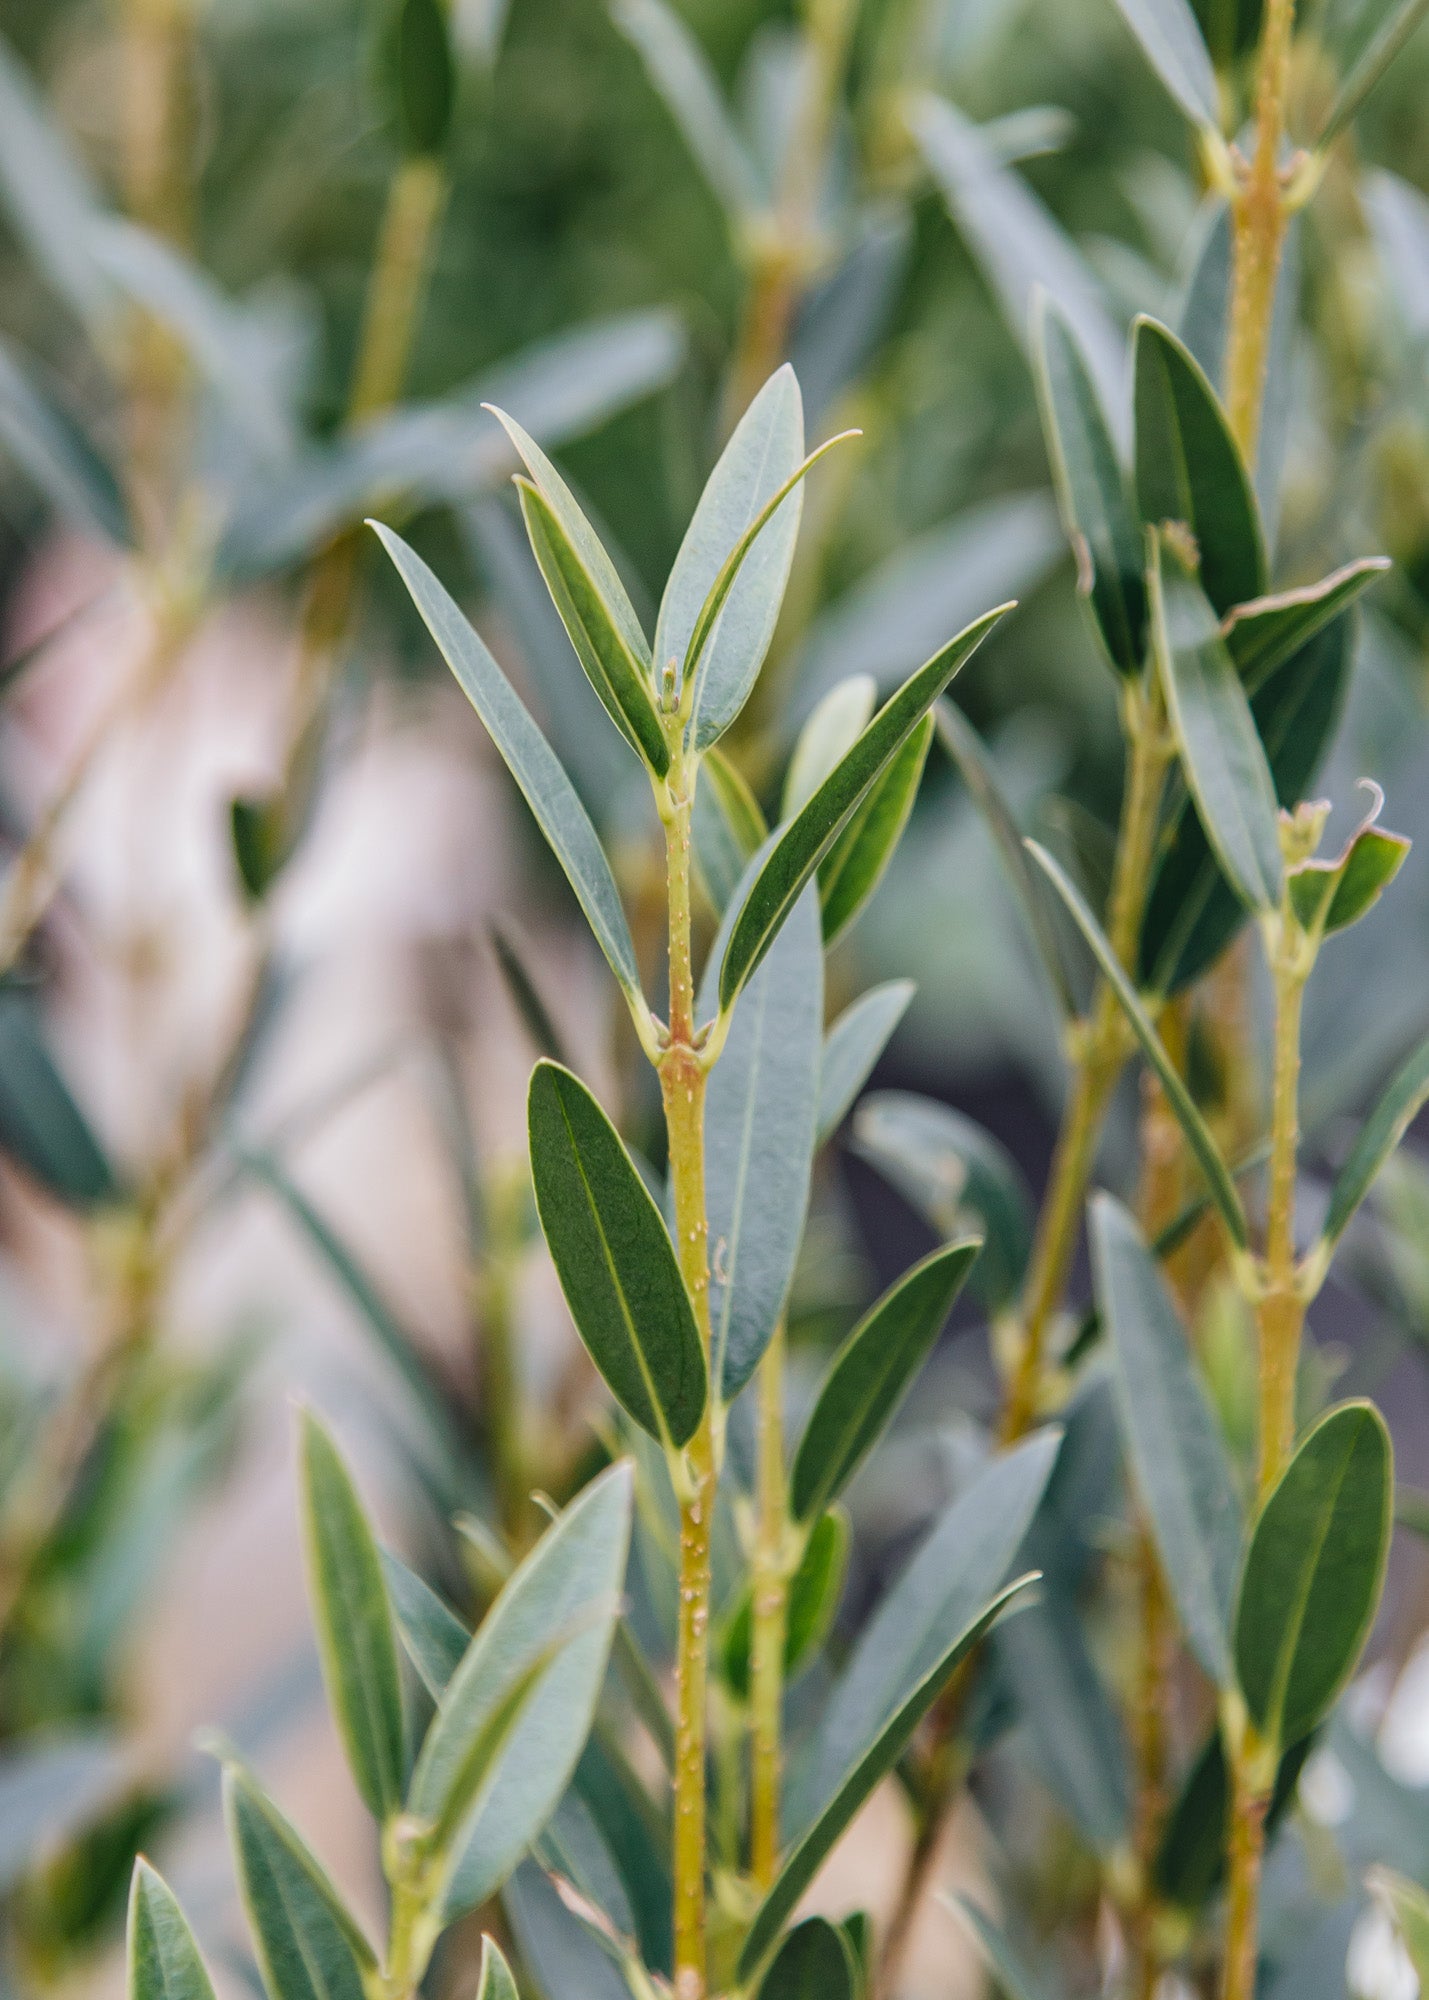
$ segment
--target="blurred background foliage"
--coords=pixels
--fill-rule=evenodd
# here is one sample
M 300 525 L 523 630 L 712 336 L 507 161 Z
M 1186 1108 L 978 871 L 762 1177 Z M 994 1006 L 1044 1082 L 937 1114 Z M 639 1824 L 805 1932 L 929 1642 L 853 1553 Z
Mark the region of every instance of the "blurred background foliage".
M 1139 309 L 1173 320 L 1211 223 L 1194 142 L 1109 0 L 689 0 L 677 13 L 575 0 L 454 0 L 451 118 L 394 85 L 391 11 L 341 0 L 0 0 L 0 596 L 6 923 L 0 1047 L 0 1869 L 12 1987 L 103 1986 L 134 1848 L 212 1815 L 214 1791 L 184 1732 L 213 1715 L 258 1757 L 311 1710 L 317 1683 L 297 1619 L 257 1615 L 292 1509 L 263 1500 L 289 1383 L 338 1399 L 389 1471 L 388 1523 L 470 1602 L 492 1587 L 480 1539 L 454 1546 L 439 1523 L 463 1505 L 516 1538 L 533 1532 L 510 1483 L 575 1484 L 591 1385 L 535 1261 L 511 1079 L 552 1039 L 629 1075 L 557 880 L 465 721 L 397 583 L 361 551 L 336 626 L 312 637 L 317 574 L 356 518 L 390 508 L 504 651 L 637 886 L 649 854 L 638 803 L 612 807 L 612 758 L 499 489 L 510 466 L 479 396 L 525 407 L 619 552 L 641 607 L 653 605 L 723 431 L 750 386 L 789 352 L 817 434 L 857 423 L 864 437 L 818 474 L 768 682 L 737 738 L 741 769 L 766 796 L 816 692 L 855 670 L 895 681 L 947 632 L 1005 595 L 1022 601 L 958 684 L 1019 809 L 1095 875 L 1117 808 L 1120 739 L 1055 515 L 1025 344 L 1027 281 L 1049 254 L 1069 259 L 1099 322 L 1119 332 Z M 1328 792 L 1375 774 L 1405 832 L 1429 836 L 1429 34 L 1419 34 L 1375 94 L 1297 232 L 1298 301 L 1283 348 L 1278 580 L 1288 585 L 1382 548 L 1397 567 L 1372 598 Z M 936 754 L 908 838 L 833 983 L 912 975 L 920 991 L 879 1076 L 972 1109 L 1040 1181 L 1061 1069 L 1051 1012 L 972 805 Z M 1429 1017 L 1429 893 L 1421 866 L 1311 989 L 1309 1126 L 1328 1140 Z M 1320 1320 L 1324 1366 L 1350 1387 L 1384 1383 L 1411 1477 L 1429 1467 L 1423 1376 L 1401 1357 L 1429 1339 L 1422 1153 L 1398 1163 Z M 822 1348 L 926 1234 L 854 1156 L 822 1180 L 796 1301 L 795 1338 Z M 415 157 L 444 180 L 395 418 L 349 423 L 383 207 Z M 985 1356 L 950 1347 L 915 1424 L 856 1497 L 857 1551 L 844 1628 L 948 1479 L 933 1425 L 989 1402 Z M 1377 0 L 1310 6 L 1297 103 L 1323 101 L 1333 50 L 1364 44 Z M 967 119 L 962 171 L 930 173 L 907 116 L 931 89 Z M 1404 1555 L 1384 1656 L 1401 1666 L 1417 1644 L 1425 1573 Z M 1232 90 L 1258 10 L 1197 0 Z M 493 1417 L 495 1371 L 517 1367 L 531 1404 L 515 1470 Z M 189 1908 L 215 1930 L 221 1872 L 187 1844 Z M 484 919 L 516 903 L 528 943 L 493 953 Z M 1228 1426 L 1245 1383 L 1210 1334 Z M 653 1109 L 630 1083 L 625 1128 L 652 1143 Z M 153 234 L 92 227 L 96 203 Z M 1042 1859 L 1051 1906 L 1076 1894 Z M 202 1573 L 187 1621 L 173 1602 Z

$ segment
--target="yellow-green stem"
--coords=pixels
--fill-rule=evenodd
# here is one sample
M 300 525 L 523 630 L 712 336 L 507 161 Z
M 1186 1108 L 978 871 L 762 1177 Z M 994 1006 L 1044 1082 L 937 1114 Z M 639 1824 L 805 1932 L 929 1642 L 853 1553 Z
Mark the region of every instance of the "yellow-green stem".
M 787 1502 L 783 1417 L 785 1335 L 782 1324 L 777 1328 L 759 1369 L 759 1421 L 756 1542 L 752 1570 L 752 1614 L 750 1672 L 751 1837 L 750 1866 L 755 1887 L 766 1892 L 777 1875 L 780 1846 L 782 1719 L 789 1586 Z
M 1294 944 L 1282 944 L 1276 950 L 1274 968 L 1275 1006 L 1270 1165 L 1264 1284 L 1258 1310 L 1260 1359 L 1260 1490 L 1262 1497 L 1276 1481 L 1289 1458 L 1293 1444 L 1296 1379 L 1305 1304 L 1298 1276 L 1295 1243 L 1295 1206 L 1299 1136 L 1298 1098 L 1304 970 L 1292 955 Z M 1287 923 L 1281 931 L 1293 939 L 1295 934 Z
M 1229 1880 L 1221 2000 L 1254 2000 L 1258 1957 L 1258 1912 L 1266 1817 L 1270 1795 L 1269 1789 L 1256 1781 L 1254 1747 L 1245 1743 L 1234 1760 L 1233 1794 L 1228 1841 Z
M 1233 270 L 1226 370 L 1228 416 L 1246 461 L 1253 463 L 1258 438 L 1276 286 L 1289 214 L 1279 158 L 1285 133 L 1286 104 L 1296 0 L 1266 0 L 1256 76 L 1255 108 L 1256 136 L 1254 153 L 1233 198 Z
M 713 1391 L 700 1426 L 685 1452 L 679 1484 L 680 1532 L 673 1855 L 674 1976 L 677 2000 L 704 2000 L 706 1985 L 706 1745 L 712 1518 L 716 1485 Z M 693 778 L 677 745 L 665 818 L 668 881 L 670 1001 L 668 1043 L 659 1060 L 678 1255 L 707 1358 L 710 1351 L 704 1145 L 705 1068 L 695 1047 L 694 988 L 691 943 L 691 827 Z

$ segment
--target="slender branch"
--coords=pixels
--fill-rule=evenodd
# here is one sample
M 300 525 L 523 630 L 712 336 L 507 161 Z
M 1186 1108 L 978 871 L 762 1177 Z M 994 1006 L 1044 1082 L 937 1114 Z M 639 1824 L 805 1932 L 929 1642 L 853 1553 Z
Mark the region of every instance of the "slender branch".
M 1285 134 L 1286 102 L 1296 0 L 1266 0 L 1257 68 L 1255 102 L 1256 140 L 1254 154 L 1232 200 L 1233 269 L 1226 376 L 1229 420 L 1247 461 L 1253 464 L 1258 437 L 1277 280 L 1290 213 L 1279 159 Z
M 751 1728 L 751 1875 L 758 1890 L 768 1890 L 776 1877 L 780 1847 L 782 1717 L 789 1586 L 787 1500 L 783 1420 L 785 1332 L 778 1326 L 759 1368 L 759 1430 L 757 1483 L 758 1523 L 752 1573 L 752 1612 L 750 1678 Z
M 1295 1213 L 1299 1136 L 1298 1090 L 1301 1058 L 1301 1024 L 1305 971 L 1294 950 L 1292 926 L 1282 921 L 1273 963 L 1275 1010 L 1271 1134 L 1265 1284 L 1259 1307 L 1260 1385 L 1259 1489 L 1263 1498 L 1287 1463 L 1293 1446 L 1295 1389 L 1305 1307 L 1296 1264 Z

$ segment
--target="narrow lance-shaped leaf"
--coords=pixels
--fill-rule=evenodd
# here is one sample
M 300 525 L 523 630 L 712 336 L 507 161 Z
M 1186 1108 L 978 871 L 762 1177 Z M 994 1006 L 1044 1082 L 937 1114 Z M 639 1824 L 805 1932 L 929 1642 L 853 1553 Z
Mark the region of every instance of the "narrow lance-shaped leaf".
M 1247 698 L 1228 649 L 1219 634 L 1213 610 L 1195 579 L 1183 571 L 1166 536 L 1153 532 L 1150 566 L 1153 632 L 1157 663 L 1183 766 L 1202 821 L 1226 875 L 1251 910 L 1266 911 L 1279 905 L 1283 880 L 1277 801 L 1272 777 Z
M 213 1987 L 185 1917 L 170 1888 L 142 1856 L 135 1863 L 128 1907 L 126 1989 L 127 2000 L 214 2000 Z
M 377 1546 L 352 1482 L 332 1442 L 309 1412 L 302 1417 L 301 1458 L 304 1527 L 314 1618 L 328 1697 L 359 1792 L 376 1818 L 384 1819 L 400 1806 L 404 1772 L 404 1736 L 396 1637 Z
M 774 840 L 761 869 L 746 893 L 726 947 L 720 971 L 720 1008 L 726 1013 L 763 957 L 802 890 L 853 811 L 898 754 L 936 698 L 996 622 L 1011 607 L 1004 604 L 966 628 L 893 695 L 797 815 Z
M 526 948 L 513 926 L 498 918 L 489 925 L 488 934 L 495 959 L 507 992 L 538 1055 L 567 1064 L 565 1047 L 528 960 Z
M 1115 0 L 1119 10 L 1155 70 L 1186 115 L 1201 126 L 1215 132 L 1219 124 L 1219 97 L 1214 69 L 1197 20 L 1187 0 Z
M 61 1200 L 82 1211 L 118 1198 L 123 1189 L 116 1173 L 70 1089 L 51 1050 L 36 994 L 15 983 L 0 983 L 0 1148 Z
M 822 1917 L 810 1917 L 790 1930 L 758 1988 L 758 2000 L 856 2000 L 862 1986 L 850 1943 L 841 1929 Z
M 916 1265 L 885 1294 L 851 1333 L 829 1367 L 794 1458 L 790 1487 L 792 1511 L 797 1520 L 810 1520 L 835 1499 L 891 1421 L 933 1345 L 982 1245 L 979 1239 L 948 1244 Z
M 594 1363 L 627 1413 L 656 1439 L 679 1448 L 692 1437 L 704 1411 L 707 1389 L 705 1358 L 692 1307 L 664 1221 L 612 1124 L 589 1090 L 571 1072 L 545 1060 L 533 1070 L 528 1097 L 530 1153 L 537 1204 L 544 1233 L 574 1320 Z
M 530 545 L 578 658 L 609 715 L 657 778 L 669 769 L 670 751 L 656 705 L 650 666 L 636 656 L 556 512 L 538 488 L 527 480 L 516 480 Z
M 967 1653 L 977 1644 L 1011 1602 L 1037 1577 L 1031 1572 L 1000 1591 L 952 1643 L 850 1769 L 828 1803 L 790 1852 L 776 1881 L 757 1912 L 740 1952 L 736 1976 L 746 1980 L 758 1970 L 822 1863 L 867 1798 L 898 1761 L 922 1721 Z
M 385 1581 L 401 1641 L 425 1688 L 435 1701 L 440 1698 L 463 1656 L 472 1636 L 466 1626 L 429 1586 L 388 1549 L 381 1550 L 381 1557 Z
M 878 685 L 872 674 L 854 673 L 841 680 L 820 699 L 800 729 L 787 767 L 781 802 L 780 818 L 787 820 L 796 814 L 855 742 L 869 722 L 877 705 Z
M 1006 2000 L 1045 2000 L 1044 1990 L 1033 1978 L 1001 1928 L 975 1903 L 967 1897 L 959 1895 L 944 1900 L 960 1916 L 975 1940 L 979 1952 Z
M 847 1007 L 825 1036 L 821 1065 L 818 1116 L 818 1142 L 825 1142 L 842 1122 L 878 1062 L 907 1009 L 916 988 L 911 981 L 895 979 L 870 989 Z
M 1134 512 L 1126 478 L 1089 369 L 1066 317 L 1039 291 L 1034 300 L 1033 347 L 1044 428 L 1063 522 L 1076 553 L 1079 591 L 1089 600 L 1094 624 L 1113 666 L 1125 674 L 1139 674 L 1144 663 L 1146 607 L 1141 529 Z
M 1192 1354 L 1189 1337 L 1160 1273 L 1128 1212 L 1108 1194 L 1097 1194 L 1091 1205 L 1090 1241 L 1097 1300 L 1110 1336 L 1120 1413 L 1142 1499 L 1152 1524 L 1163 1568 L 1191 1646 L 1212 1680 L 1223 1689 L 1232 1682 L 1229 1634 L 1241 1549 L 1239 1507 L 1224 1444 Z
M 703 890 L 721 918 L 733 898 L 746 867 L 766 837 L 769 829 L 757 800 L 737 767 L 714 745 L 703 754 L 693 810 L 694 863 Z
M 489 732 L 569 880 L 589 924 L 639 1022 L 646 1015 L 633 944 L 611 868 L 589 818 L 560 763 L 492 656 L 429 567 L 391 530 L 373 523 L 438 647 Z
M 681 17 L 661 0 L 614 0 L 611 17 L 637 50 L 708 183 L 731 218 L 746 218 L 762 205 L 764 198 L 755 166 L 724 105 L 717 80 L 702 49 Z
M 1356 1142 L 1334 1181 L 1320 1243 L 1315 1255 L 1327 1265 L 1337 1243 L 1418 1112 L 1429 1099 L 1429 1038 L 1416 1048 L 1391 1081 L 1360 1130 Z
M 121 547 L 132 546 L 134 533 L 120 483 L 111 465 L 99 454 L 76 422 L 59 405 L 39 392 L 4 344 L 0 342 L 0 445 L 65 519 L 102 532 Z
M 1386 11 L 1377 30 L 1351 65 L 1316 142 L 1317 150 L 1324 151 L 1338 135 L 1357 115 L 1363 104 L 1429 12 L 1429 0 L 1397 0 Z
M 1035 841 L 1027 841 L 1027 847 L 1055 885 L 1092 950 L 1137 1039 L 1159 1077 L 1173 1111 L 1205 1179 L 1208 1191 L 1233 1243 L 1241 1249 L 1248 1243 L 1248 1229 L 1244 1211 L 1228 1168 L 1207 1125 L 1175 1067 L 1130 980 L 1081 895 L 1052 856 Z
M 926 715 L 845 824 L 819 866 L 818 877 L 825 945 L 830 947 L 855 919 L 880 882 L 911 816 L 935 728 L 932 715 Z
M 266 1987 L 273 2000 L 364 2000 L 366 1975 L 377 1972 L 374 1952 L 325 1871 L 283 1815 L 247 1774 L 231 1766 L 224 1774 L 225 1814 L 243 1901 Z
M 1235 1624 L 1234 1651 L 1237 1677 L 1252 1719 L 1263 1738 L 1278 1747 L 1300 1740 L 1326 1714 L 1351 1676 L 1373 1621 L 1383 1582 L 1393 1516 L 1393 1453 L 1388 1433 L 1378 1411 L 1368 1402 L 1349 1402 L 1329 1411 L 1309 1432 L 1265 1502 L 1254 1528 L 1241 1581 Z
M 1350 563 L 1315 584 L 1270 594 L 1233 607 L 1224 620 L 1222 632 L 1238 673 L 1248 693 L 1253 694 L 1280 665 L 1357 598 L 1391 566 L 1388 558 L 1376 557 Z
M 508 1963 L 497 1944 L 488 1934 L 482 1939 L 482 1955 L 476 2000 L 520 2000 L 518 1989 Z
M 1263 593 L 1266 583 L 1266 563 L 1259 515 L 1247 472 L 1214 389 L 1189 351 L 1168 328 L 1145 316 L 1137 320 L 1133 336 L 1136 495 L 1142 520 L 1151 527 L 1169 521 L 1183 523 L 1194 538 L 1199 558 L 1201 585 L 1219 615 Z

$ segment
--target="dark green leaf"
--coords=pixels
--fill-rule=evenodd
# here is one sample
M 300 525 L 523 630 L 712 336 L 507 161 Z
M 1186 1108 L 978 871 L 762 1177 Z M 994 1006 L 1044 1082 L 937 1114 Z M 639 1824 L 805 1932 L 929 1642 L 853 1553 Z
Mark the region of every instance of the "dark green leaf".
M 1350 1402 L 1330 1410 L 1309 1432 L 1265 1502 L 1252 1534 L 1237 1603 L 1234 1644 L 1236 1671 L 1252 1719 L 1263 1738 L 1275 1746 L 1292 1743 L 1308 1733 L 1328 1711 L 1352 1674 L 1375 1616 L 1384 1575 L 1393 1515 L 1393 1453 L 1384 1421 L 1370 1403 Z
M 820 1725 L 810 1791 L 814 1807 L 831 1797 L 843 1773 L 911 1694 L 1008 1574 L 1043 1498 L 1061 1442 L 1060 1430 L 1044 1429 L 1008 1452 L 991 1460 L 943 1512 L 888 1590 L 860 1634 L 832 1694 Z
M 128 1911 L 126 2000 L 214 2000 L 213 1988 L 186 1919 L 168 1886 L 141 1856 L 135 1863 Z
M 848 1942 L 841 1929 L 819 1916 L 802 1921 L 788 1933 L 758 1989 L 759 2000 L 857 2000 L 859 1989 L 858 1969 Z
M 403 1718 L 395 1629 L 377 1546 L 350 1478 L 332 1442 L 310 1413 L 304 1412 L 300 1431 L 304 1529 L 313 1612 L 328 1697 L 359 1792 L 376 1818 L 385 1819 L 400 1806 L 405 1766 Z
M 818 1141 L 824 1143 L 842 1122 L 883 1053 L 916 991 L 912 981 L 894 980 L 868 990 L 846 1008 L 825 1036 L 821 1065 L 818 1116 Z
M 786 1857 L 781 1873 L 756 1914 L 740 1952 L 736 1976 L 745 1981 L 757 1972 L 820 1866 L 865 1801 L 902 1756 L 922 1720 L 946 1686 L 962 1659 L 972 1650 L 1006 1608 L 1036 1577 L 1030 1573 L 1000 1591 L 950 1644 L 844 1776 L 832 1796 Z
M 1070 1589 L 1049 1583 L 1043 1595 L 995 1637 L 994 1648 L 1026 1735 L 1028 1762 L 1092 1850 L 1107 1858 L 1123 1850 L 1131 1829 L 1132 1768 L 1122 1714 L 1112 1699 L 1087 1642 L 1081 1610 Z
M 571 1313 L 592 1360 L 623 1407 L 652 1436 L 679 1448 L 692 1438 L 704 1411 L 708 1386 L 705 1359 L 692 1307 L 664 1221 L 608 1117 L 580 1080 L 559 1065 L 543 1060 L 532 1073 L 528 1101 L 530 1156 L 539 1216 Z
M 486 726 L 568 878 L 586 917 L 632 1008 L 643 1012 L 634 947 L 613 875 L 594 828 L 558 760 L 489 652 L 426 564 L 392 531 L 373 523 L 445 659 Z
M 1044 431 L 1065 528 L 1076 552 L 1079 590 L 1089 599 L 1094 624 L 1113 666 L 1126 675 L 1140 674 L 1145 658 L 1146 597 L 1142 537 L 1123 470 L 1092 377 L 1072 330 L 1062 313 L 1039 293 L 1034 310 L 1034 352 Z
M 1168 1055 L 1139 996 L 1082 897 L 1052 857 L 1034 841 L 1026 845 L 1054 883 L 1091 948 L 1136 1037 L 1161 1082 L 1169 1102 L 1206 1181 L 1207 1189 L 1235 1246 L 1244 1247 L 1249 1240 L 1245 1215 L 1232 1177 L 1210 1131 Z
M 734 764 L 713 745 L 702 758 L 693 812 L 694 861 L 703 889 L 718 914 L 723 917 L 747 865 L 767 835 L 767 822 L 751 790 Z
M 1248 692 L 1254 694 L 1270 676 L 1391 566 L 1387 558 L 1366 558 L 1342 567 L 1318 583 L 1265 596 L 1234 607 L 1224 620 L 1223 633 L 1238 673 Z
M 50 1050 L 34 995 L 17 984 L 0 983 L 0 1147 L 47 1189 L 75 1208 L 87 1209 L 119 1198 L 120 1184 L 88 1122 L 68 1088 Z
M 796 1520 L 810 1521 L 836 1498 L 892 1419 L 942 1329 L 982 1243 L 976 1239 L 947 1244 L 916 1265 L 888 1290 L 853 1330 L 829 1366 L 795 1455 L 790 1478 L 791 1507 Z
M 1010 606 L 1001 606 L 969 626 L 921 669 L 883 706 L 848 752 L 785 829 L 777 835 L 740 908 L 722 959 L 719 988 L 721 1012 L 727 1011 L 760 962 L 802 890 L 855 809 L 898 754 L 936 698 L 987 633 Z
M 657 778 L 666 775 L 671 754 L 656 703 L 649 660 L 638 657 L 556 512 L 536 486 L 520 478 L 516 481 L 530 544 L 578 658 L 608 714 Z
M 1224 1443 L 1193 1355 L 1189 1336 L 1164 1281 L 1130 1214 L 1108 1194 L 1098 1193 L 1091 1203 L 1090 1240 L 1097 1299 L 1110 1336 L 1120 1413 L 1140 1493 L 1155 1534 L 1161 1561 L 1189 1642 L 1208 1674 L 1222 1689 L 1232 1683 L 1229 1631 L 1241 1554 L 1240 1511 Z
M 985 1240 L 972 1282 L 994 1312 L 1006 1305 L 1019 1291 L 1030 1256 L 1033 1226 L 1033 1203 L 1022 1173 L 1006 1150 L 985 1129 L 939 1101 L 906 1092 L 884 1091 L 865 1097 L 854 1120 L 853 1149 L 877 1168 L 944 1238 L 975 1224 Z
M 488 1934 L 482 1939 L 482 1954 L 476 2000 L 520 2000 L 518 1989 L 510 1968 L 499 1947 Z
M 121 547 L 133 546 L 134 533 L 117 475 L 59 403 L 43 395 L 27 377 L 4 344 L 0 342 L 0 445 L 66 520 L 97 529 Z
M 838 1608 L 847 1562 L 849 1538 L 848 1519 L 838 1510 L 830 1510 L 815 1522 L 788 1590 L 784 1659 L 785 1680 L 792 1680 L 825 1638 Z M 745 1702 L 749 1695 L 753 1600 L 752 1589 L 746 1589 L 740 1596 L 725 1633 L 722 1649 L 723 1674 L 736 1698 Z
M 554 1024 L 535 977 L 527 961 L 526 949 L 514 927 L 502 918 L 496 918 L 489 925 L 488 932 L 494 955 L 508 993 L 525 1029 L 539 1056 L 569 1065 L 562 1038 Z
M 1198 551 L 1201 587 L 1219 614 L 1262 594 L 1266 585 L 1266 563 L 1259 514 L 1246 470 L 1213 387 L 1188 349 L 1164 326 L 1146 316 L 1137 320 L 1133 337 L 1137 499 L 1141 517 L 1149 525 L 1180 522 L 1190 531 Z
M 450 132 L 456 93 L 456 66 L 446 11 L 441 0 L 395 0 L 383 51 L 386 88 L 403 151 L 416 156 L 436 155 L 444 149 Z
M 243 1901 L 265 1985 L 272 2000 L 365 2000 L 364 1974 L 377 1972 L 375 1955 L 327 1874 L 288 1821 L 246 1773 L 230 1765 L 224 1776 L 225 1814 Z
M 1357 1140 L 1334 1182 L 1317 1255 L 1326 1262 L 1387 1160 L 1394 1153 L 1413 1119 L 1429 1097 L 1429 1038 L 1420 1044 L 1395 1075 L 1360 1130 Z
M 705 1119 L 706 1208 L 711 1252 L 711 1376 L 725 1400 L 731 1400 L 752 1376 L 784 1308 L 804 1230 L 815 1141 L 823 1015 L 823 965 L 817 901 L 811 890 L 801 900 L 736 1005 L 728 1038 L 707 1084 Z M 700 995 L 701 1013 L 714 1011 L 713 971 L 720 961 L 716 946 Z
M 1324 151 L 1344 127 L 1353 120 L 1374 88 L 1402 50 L 1429 10 L 1429 0 L 1397 0 L 1386 11 L 1375 32 L 1350 66 L 1316 142 L 1317 150 Z
M 1154 535 L 1150 566 L 1153 636 L 1158 667 L 1182 762 L 1200 819 L 1226 875 L 1251 910 L 1265 911 L 1278 906 L 1284 881 L 1275 786 L 1246 695 L 1208 599 L 1194 578 L 1183 571 L 1166 536 Z
M 1360 780 L 1370 792 L 1372 805 L 1335 860 L 1311 859 L 1300 864 L 1289 876 L 1289 899 L 1298 921 L 1310 934 L 1328 936 L 1355 923 L 1374 906 L 1407 857 L 1412 842 L 1377 826 L 1384 793 L 1374 781 Z
M 502 1589 L 438 1704 L 412 1778 L 408 1807 L 425 1820 L 463 1821 L 443 1905 L 448 1919 L 481 1903 L 499 1887 L 559 1803 L 584 1746 L 605 1674 L 627 1560 L 634 1484 L 629 1462 L 621 1462 L 599 1477 L 564 1511 Z M 526 1682 L 518 1714 L 508 1724 L 473 1793 L 473 1755 L 501 1719 L 502 1706 Z
M 1216 1890 L 1224 1874 L 1231 1793 L 1221 1732 L 1217 1725 L 1192 1764 L 1167 1815 L 1154 1864 L 1154 1878 L 1158 1893 L 1170 1902 L 1190 1911 L 1199 1910 Z M 1283 1752 L 1265 1822 L 1267 1835 L 1272 1834 L 1294 1799 L 1299 1777 L 1317 1740 L 1313 1733 Z
M 906 827 L 920 784 L 935 725 L 931 713 L 925 717 L 846 822 L 818 868 L 818 879 L 825 946 L 831 945 L 852 922 L 876 888 Z
M 1220 123 L 1219 96 L 1214 69 L 1196 18 L 1186 0 L 1117 0 L 1117 6 L 1160 78 L 1187 116 L 1203 127 L 1216 131 Z

